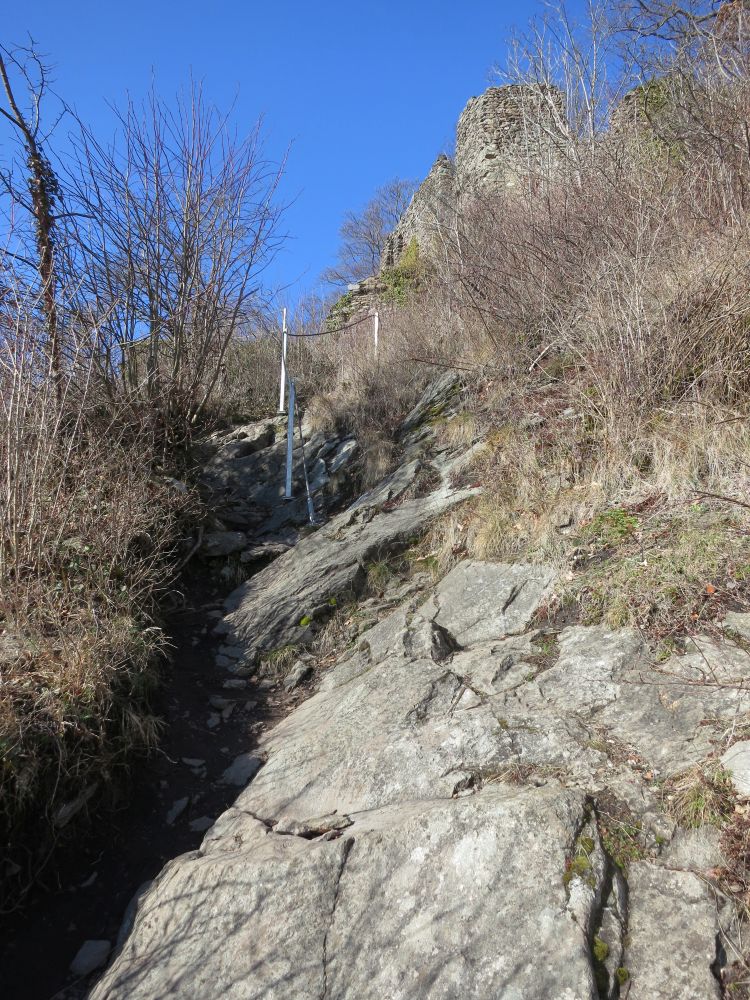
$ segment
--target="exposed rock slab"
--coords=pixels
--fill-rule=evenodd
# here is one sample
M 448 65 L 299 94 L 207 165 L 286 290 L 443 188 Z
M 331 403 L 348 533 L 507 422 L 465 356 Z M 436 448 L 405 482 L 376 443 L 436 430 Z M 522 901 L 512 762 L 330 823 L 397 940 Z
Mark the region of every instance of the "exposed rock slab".
M 612 631 L 603 626 L 575 626 L 558 635 L 560 655 L 553 667 L 520 679 L 518 671 L 511 675 L 515 683 L 507 685 L 492 701 L 494 712 L 504 718 L 524 759 L 534 763 L 567 764 L 572 777 L 595 790 L 607 758 L 600 755 L 598 765 L 588 743 L 600 743 L 602 733 L 627 748 L 659 778 L 672 775 L 711 755 L 716 739 L 737 715 L 750 711 L 750 693 L 745 689 L 750 678 L 750 655 L 737 646 L 701 639 L 698 653 L 673 657 L 663 665 L 655 667 L 640 636 L 628 630 Z M 473 652 L 461 662 L 468 681 L 476 670 L 481 671 L 481 659 Z
M 361 650 L 330 673 L 323 688 L 279 724 L 261 744 L 269 761 L 239 801 L 240 806 L 264 818 L 301 819 L 328 811 L 359 812 L 398 801 L 452 795 L 457 785 L 473 773 L 500 765 L 515 756 L 511 735 L 467 681 L 446 663 L 455 645 L 452 635 L 424 614 L 398 610 L 364 635 Z M 459 565 L 444 581 L 443 593 L 452 593 L 451 578 L 460 580 L 461 605 L 475 603 L 496 623 L 492 630 L 502 633 L 512 585 L 502 583 L 501 573 L 484 573 L 489 564 L 473 563 L 468 574 Z M 528 597 L 512 619 L 515 625 L 531 620 L 545 589 L 529 586 Z M 515 588 L 526 572 L 529 581 L 540 580 L 539 568 L 516 566 L 508 571 Z M 466 618 L 447 614 L 447 620 L 462 623 Z
M 147 1000 L 166 995 L 203 1000 L 207 997 L 350 1000 L 503 996 L 507 998 L 548 997 L 590 1000 L 597 998 L 586 926 L 597 896 L 590 890 L 575 920 L 562 879 L 567 856 L 587 815 L 583 797 L 560 789 L 493 788 L 469 799 L 426 801 L 360 815 L 338 840 L 311 840 L 276 834 L 244 812 L 231 809 L 206 837 L 202 850 L 171 862 L 139 903 L 134 929 L 118 958 L 91 995 L 93 1000 Z
M 276 836 L 251 817 L 230 810 L 212 829 L 201 853 L 184 856 L 169 864 L 139 903 L 134 928 L 117 960 L 91 994 L 93 1000 L 147 1000 L 168 996 L 204 1000 L 208 997 L 266 998 L 272 996 L 293 998 L 322 997 L 325 992 L 324 951 L 339 878 L 348 846 L 345 841 L 315 845 L 299 838 Z
M 436 624 L 450 632 L 460 646 L 466 646 L 524 631 L 556 577 L 555 570 L 545 566 L 514 565 L 465 560 L 440 582 L 425 610 L 429 613 L 434 611 L 433 618 Z
M 656 666 L 638 633 L 599 626 L 565 628 L 553 637 L 534 629 L 535 618 L 555 583 L 551 567 L 466 561 L 433 588 L 426 580 L 396 583 L 362 605 L 366 621 L 353 630 L 353 645 L 321 679 L 318 689 L 227 771 L 222 780 L 248 784 L 232 807 L 208 829 L 200 851 L 175 860 L 133 905 L 134 928 L 93 996 L 97 1000 L 162 996 L 344 1000 L 501 997 L 505 1000 L 613 1000 L 625 975 L 628 1000 L 718 998 L 716 905 L 703 879 L 722 859 L 715 831 L 680 831 L 663 811 L 657 781 L 710 757 L 750 706 L 750 655 L 738 644 L 698 638 L 691 652 Z M 219 632 L 229 635 L 217 661 L 244 678 L 261 652 L 306 640 L 310 623 L 363 584 L 368 563 L 406 545 L 435 517 L 475 493 L 450 485 L 463 458 L 437 449 L 428 420 L 452 406 L 461 382 L 448 375 L 426 393 L 402 429 L 403 461 L 390 475 L 313 535 L 278 542 L 286 515 L 275 508 L 249 551 L 267 553 L 297 543 L 230 596 Z M 209 473 L 219 487 L 250 489 L 253 476 L 269 476 L 278 457 L 264 430 L 231 440 Z M 632 863 L 627 884 L 601 846 L 595 810 L 610 803 L 631 813 L 645 861 Z M 311 444 L 313 482 L 322 487 L 357 450 L 352 441 L 318 438 Z M 303 654 L 288 678 L 290 688 L 315 665 Z M 727 637 L 742 631 L 743 621 L 731 619 Z
M 360 504 L 356 510 L 347 511 L 336 517 L 323 529 L 302 539 L 294 549 L 283 555 L 231 594 L 226 603 L 229 613 L 219 629 L 232 637 L 232 643 L 244 645 L 248 663 L 260 652 L 298 642 L 306 629 L 300 622 L 316 607 L 328 601 L 359 590 L 364 582 L 365 563 L 406 545 L 435 517 L 475 494 L 477 490 L 455 490 L 446 484 L 426 497 L 407 501 L 391 510 L 377 509 L 377 498 L 369 505 Z
M 625 961 L 632 980 L 628 1000 L 719 1000 L 721 990 L 711 968 L 716 960 L 716 940 L 719 929 L 716 913 L 716 902 L 705 884 L 690 872 L 669 870 L 645 863 L 637 863 L 631 867 L 629 876 L 630 898 L 629 941 Z
M 175 861 L 141 900 L 133 932 L 93 998 L 216 997 L 440 998 L 500 996 L 517 1000 L 591 1000 L 616 995 L 616 978 L 627 970 L 629 999 L 688 1000 L 720 996 L 713 973 L 718 929 L 714 900 L 699 876 L 716 857 L 716 842 L 683 837 L 659 860 L 632 864 L 627 887 L 599 843 L 591 802 L 603 788 L 623 799 L 648 825 L 658 804 L 643 773 L 650 755 L 662 763 L 688 759 L 705 744 L 694 728 L 697 713 L 732 711 L 738 703 L 732 696 L 722 710 L 718 689 L 704 683 L 705 675 L 739 682 L 750 670 L 750 658 L 735 646 L 719 652 L 705 643 L 695 656 L 657 670 L 637 634 L 598 627 L 564 629 L 554 661 L 539 665 L 533 633 L 506 635 L 529 625 L 552 579 L 537 567 L 487 567 L 474 563 L 455 569 L 427 604 L 416 595 L 367 632 L 325 677 L 319 691 L 272 730 L 261 744 L 267 761 L 231 808 L 209 829 L 200 852 Z M 539 778 L 520 788 L 504 784 L 511 766 L 530 766 Z M 526 594 L 514 617 L 507 596 Z M 450 623 L 468 645 L 459 650 Z M 481 606 L 481 613 L 471 620 L 466 609 Z M 526 573 L 529 588 L 516 586 Z

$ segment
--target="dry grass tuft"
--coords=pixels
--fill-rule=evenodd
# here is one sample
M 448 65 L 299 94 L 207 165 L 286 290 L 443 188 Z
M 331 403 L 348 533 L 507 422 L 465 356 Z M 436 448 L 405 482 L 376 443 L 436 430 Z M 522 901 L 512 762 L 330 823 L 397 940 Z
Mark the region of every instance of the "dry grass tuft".
M 667 780 L 663 788 L 663 804 L 666 812 L 681 825 L 688 828 L 698 828 L 706 825 L 723 826 L 734 812 L 736 798 L 730 774 L 718 762 L 714 761 L 695 765 L 684 772 Z

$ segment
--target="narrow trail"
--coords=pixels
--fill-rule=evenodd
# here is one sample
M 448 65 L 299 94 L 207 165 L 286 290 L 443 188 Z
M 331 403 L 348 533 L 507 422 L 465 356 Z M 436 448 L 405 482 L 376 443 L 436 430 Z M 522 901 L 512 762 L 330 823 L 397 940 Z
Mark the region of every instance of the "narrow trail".
M 87 994 L 89 981 L 76 982 L 68 967 L 84 940 L 116 940 L 126 908 L 136 888 L 155 877 L 168 860 L 198 847 L 205 833 L 205 820 L 214 821 L 235 799 L 239 788 L 219 782 L 224 771 L 237 756 L 253 749 L 262 730 L 275 724 L 300 697 L 248 682 L 230 715 L 214 728 L 207 727 L 209 718 L 218 714 L 210 699 L 236 698 L 237 692 L 225 689 L 226 673 L 215 666 L 215 655 L 221 640 L 210 632 L 221 602 L 200 583 L 187 587 L 184 605 L 165 622 L 173 649 L 172 661 L 164 676 L 156 711 L 164 721 L 164 734 L 158 751 L 133 763 L 131 778 L 116 811 L 95 821 L 90 833 L 83 832 L 82 846 L 74 841 L 50 867 L 44 886 L 33 891 L 25 907 L 0 921 L 0 963 L 3 1000 L 77 1000 Z M 190 800 L 171 824 L 166 820 L 171 810 L 184 799 Z
M 126 909 L 137 889 L 154 878 L 169 860 L 199 848 L 207 829 L 234 802 L 246 779 L 227 783 L 221 777 L 234 760 L 252 753 L 261 736 L 310 693 L 304 681 L 288 694 L 280 682 L 259 676 L 238 678 L 227 673 L 220 654 L 224 639 L 213 631 L 238 574 L 247 582 L 298 541 L 307 516 L 299 448 L 294 459 L 295 502 L 283 501 L 283 470 L 286 453 L 285 420 L 271 419 L 214 435 L 197 453 L 207 461 L 202 478 L 205 497 L 214 512 L 214 527 L 180 582 L 181 604 L 163 623 L 172 650 L 153 709 L 163 723 L 163 736 L 155 753 L 132 761 L 130 775 L 112 812 L 103 809 L 79 838 L 60 848 L 40 885 L 32 890 L 22 907 L 0 919 L 0 995 L 6 1000 L 81 1000 L 91 988 L 91 976 L 75 978 L 69 966 L 85 940 L 117 942 Z M 356 441 L 316 435 L 308 449 L 314 489 L 320 491 L 356 452 Z M 347 476 L 339 474 L 339 489 L 316 501 L 319 509 L 336 510 L 347 500 Z M 238 553 L 225 545 L 237 537 L 254 546 L 251 559 L 238 565 Z

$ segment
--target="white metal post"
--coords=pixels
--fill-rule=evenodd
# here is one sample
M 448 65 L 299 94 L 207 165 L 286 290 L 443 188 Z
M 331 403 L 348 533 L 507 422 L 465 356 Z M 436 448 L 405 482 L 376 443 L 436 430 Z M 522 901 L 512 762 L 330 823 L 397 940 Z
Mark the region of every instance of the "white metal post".
M 284 413 L 285 407 L 286 369 L 287 341 L 287 333 L 286 318 L 287 310 L 284 306 L 282 317 L 282 342 L 279 403 L 279 414 Z
M 288 500 L 293 499 L 292 486 L 293 444 L 295 409 L 295 384 L 293 380 L 289 381 L 289 398 L 288 417 L 287 440 L 286 473 L 285 492 L 284 499 Z
M 374 357 L 377 358 L 378 352 L 379 319 L 379 314 L 377 309 L 374 314 Z

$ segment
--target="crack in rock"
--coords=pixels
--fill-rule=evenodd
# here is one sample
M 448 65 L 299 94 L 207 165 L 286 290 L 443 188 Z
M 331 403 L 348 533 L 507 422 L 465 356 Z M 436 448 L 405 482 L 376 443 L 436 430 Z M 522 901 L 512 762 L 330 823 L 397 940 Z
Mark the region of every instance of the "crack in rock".
M 449 713 L 463 690 L 463 681 L 449 669 L 438 677 L 430 681 L 427 692 L 419 702 L 408 712 L 406 717 L 407 721 L 413 724 L 425 723 L 431 708 L 442 696 L 447 703 Z
M 527 581 L 524 580 L 519 583 L 512 586 L 508 597 L 502 607 L 502 613 L 505 613 L 516 600 L 525 586 Z
M 348 858 L 355 841 L 353 837 L 348 837 L 343 841 L 341 860 L 336 878 L 329 920 L 324 936 L 322 961 L 323 973 L 323 990 L 320 1000 L 325 1000 L 328 995 L 328 966 L 329 962 L 328 949 L 328 939 L 334 922 L 339 896 L 341 882 Z

